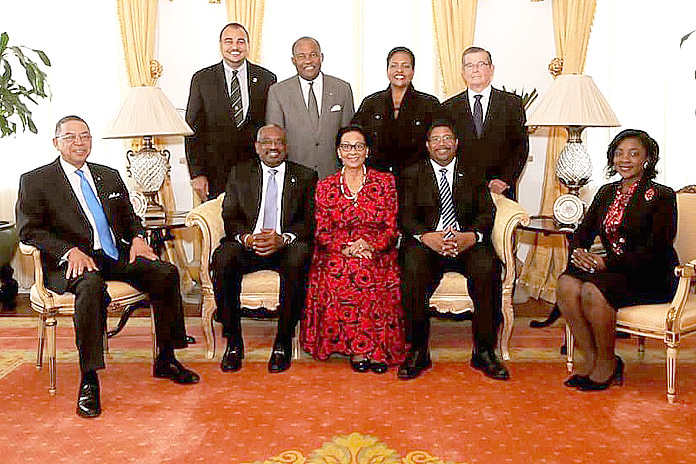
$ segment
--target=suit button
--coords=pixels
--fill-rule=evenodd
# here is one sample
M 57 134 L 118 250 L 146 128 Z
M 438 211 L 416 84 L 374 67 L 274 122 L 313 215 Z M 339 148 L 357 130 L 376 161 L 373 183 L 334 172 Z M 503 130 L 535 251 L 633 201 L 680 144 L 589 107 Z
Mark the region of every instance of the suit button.
M 316 142 L 315 145 L 316 146 L 318 147 L 320 144 L 319 142 Z

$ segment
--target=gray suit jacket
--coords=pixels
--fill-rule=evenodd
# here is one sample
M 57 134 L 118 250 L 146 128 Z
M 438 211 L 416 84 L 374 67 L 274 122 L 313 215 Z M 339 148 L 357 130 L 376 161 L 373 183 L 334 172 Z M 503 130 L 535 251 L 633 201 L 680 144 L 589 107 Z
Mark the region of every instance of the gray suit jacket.
M 338 170 L 338 159 L 335 147 L 335 139 L 338 129 L 349 124 L 354 114 L 353 96 L 350 84 L 335 77 L 324 74 L 320 118 L 318 128 L 313 127 L 300 87 L 299 76 L 297 75 L 271 86 L 269 90 L 266 114 L 266 124 L 276 124 L 286 130 L 288 159 L 317 171 L 321 180 Z

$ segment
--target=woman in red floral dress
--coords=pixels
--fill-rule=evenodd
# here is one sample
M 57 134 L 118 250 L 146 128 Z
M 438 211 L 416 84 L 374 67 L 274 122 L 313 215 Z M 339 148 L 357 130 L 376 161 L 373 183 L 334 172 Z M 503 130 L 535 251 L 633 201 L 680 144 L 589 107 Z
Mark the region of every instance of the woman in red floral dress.
M 377 373 L 385 373 L 390 365 L 397 365 L 405 359 L 405 346 L 401 303 L 399 270 L 397 264 L 397 194 L 393 175 L 366 168 L 364 163 L 369 153 L 364 132 L 361 127 L 352 126 L 340 129 L 337 137 L 337 152 L 344 165 L 341 171 L 319 182 L 316 191 L 315 215 L 316 219 L 315 248 L 310 271 L 306 307 L 301 326 L 301 342 L 304 349 L 317 359 L 323 360 L 335 353 L 350 356 L 353 369 L 360 372 L 371 370 Z

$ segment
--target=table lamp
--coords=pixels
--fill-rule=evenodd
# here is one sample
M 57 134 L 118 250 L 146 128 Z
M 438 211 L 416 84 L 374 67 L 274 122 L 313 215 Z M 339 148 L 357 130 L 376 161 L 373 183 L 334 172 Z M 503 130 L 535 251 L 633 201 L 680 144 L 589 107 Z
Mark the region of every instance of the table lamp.
M 579 190 L 590 180 L 592 173 L 591 159 L 581 139 L 581 134 L 585 127 L 615 127 L 620 125 L 614 113 L 590 76 L 578 74 L 557 75 L 551 87 L 527 122 L 527 126 L 564 126 L 569 134 L 566 144 L 559 155 L 556 167 L 556 174 L 559 180 L 569 188 L 570 193 L 560 196 L 553 204 L 554 217 L 562 228 L 574 230 L 582 218 L 584 206 L 578 195 Z
M 156 196 L 163 184 L 170 167 L 169 162 L 170 154 L 168 150 L 159 150 L 152 145 L 153 136 L 181 136 L 192 135 L 193 131 L 177 112 L 175 108 L 159 87 L 131 87 L 125 100 L 105 129 L 103 139 L 143 138 L 143 147 L 136 152 L 130 150 L 126 153 L 127 169 L 129 174 L 135 181 L 145 196 L 147 203 L 144 218 L 160 218 L 165 216 L 164 208 L 158 203 Z

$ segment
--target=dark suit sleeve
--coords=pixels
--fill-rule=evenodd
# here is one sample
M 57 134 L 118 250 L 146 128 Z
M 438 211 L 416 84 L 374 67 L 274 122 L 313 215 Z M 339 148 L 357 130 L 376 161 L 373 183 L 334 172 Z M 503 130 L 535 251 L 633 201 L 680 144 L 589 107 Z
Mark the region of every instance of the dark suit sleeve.
M 418 204 L 420 182 L 418 176 L 418 165 L 414 165 L 402 173 L 400 182 L 399 193 L 399 211 L 400 223 L 402 230 L 409 236 L 420 235 L 433 230 L 432 226 L 427 223 L 427 219 L 424 215 L 418 214 L 423 210 Z M 438 205 L 433 205 L 436 209 Z
M 205 152 L 205 136 L 206 118 L 204 107 L 202 92 L 201 73 L 196 73 L 192 78 L 186 112 L 186 121 L 195 133 L 185 138 L 185 151 L 189 169 L 190 177 L 193 178 L 203 175 L 207 176 L 204 160 Z
M 247 231 L 245 218 L 241 203 L 240 193 L 237 188 L 239 171 L 238 166 L 233 166 L 230 172 L 227 183 L 222 208 L 222 216 L 225 232 L 225 237 L 231 240 L 235 238 L 237 234 L 253 233 L 252 229 Z
M 467 228 L 466 231 L 473 230 L 481 232 L 487 241 L 490 239 L 493 226 L 495 211 L 496 209 L 491 197 L 489 189 L 484 185 L 478 185 L 473 196 L 475 203 L 473 210 L 473 220 L 471 223 L 471 229 Z
M 604 205 L 606 202 L 606 198 L 610 193 L 610 189 L 609 185 L 605 185 L 596 193 L 590 206 L 586 212 L 581 223 L 573 234 L 570 241 L 568 261 L 570 263 L 570 257 L 574 249 L 579 248 L 590 248 L 599 232 L 598 228 L 603 215 Z
M 513 94 L 508 103 L 509 111 L 508 115 L 509 119 L 506 128 L 508 143 L 509 162 L 502 166 L 502 179 L 509 185 L 515 187 L 527 161 L 529 150 L 529 141 L 526 123 L 526 114 L 521 99 Z
M 315 193 L 318 180 L 318 175 L 316 171 L 308 170 L 307 174 L 303 176 L 303 187 L 301 195 L 298 199 L 301 203 L 298 216 L 283 232 L 293 233 L 298 241 L 312 242 L 314 233 L 314 221 Z
M 47 206 L 49 201 L 42 180 L 24 173 L 20 178 L 18 197 L 16 208 L 17 223 L 19 232 L 19 237 L 22 242 L 39 248 L 42 252 L 47 254 L 52 261 L 57 262 L 65 253 L 76 245 L 57 236 L 45 221 L 48 215 Z

